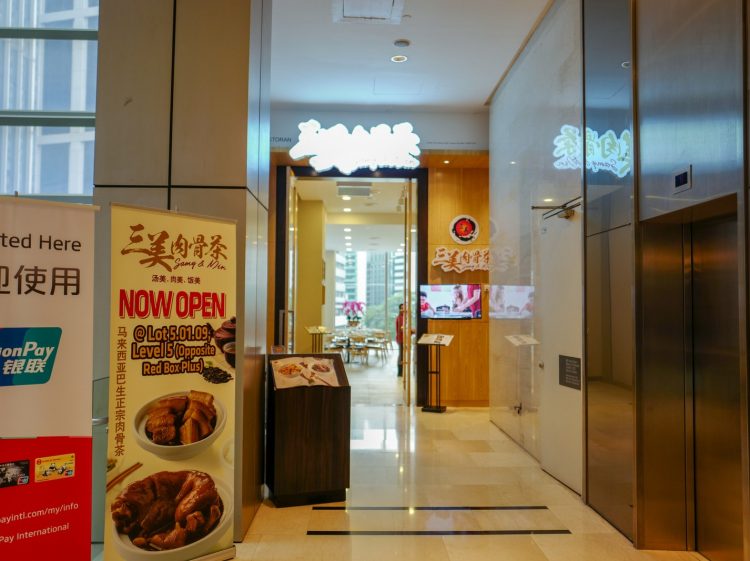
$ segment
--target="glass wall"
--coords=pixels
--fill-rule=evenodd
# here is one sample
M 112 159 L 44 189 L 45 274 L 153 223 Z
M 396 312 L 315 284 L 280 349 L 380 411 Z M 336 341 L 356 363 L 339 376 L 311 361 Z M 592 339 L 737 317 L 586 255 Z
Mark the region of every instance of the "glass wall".
M 339 255 L 343 263 L 342 280 L 342 298 L 336 297 L 335 327 L 347 325 L 347 319 L 343 309 L 343 300 L 364 302 L 365 309 L 363 325 L 367 328 L 393 332 L 395 320 L 399 305 L 404 299 L 405 277 L 405 252 L 401 249 L 392 252 L 372 251 L 347 252 Z
M 580 391 L 559 386 L 557 354 L 581 359 L 582 321 L 574 314 L 565 316 L 558 304 L 576 305 L 566 297 L 554 296 L 558 281 L 581 274 L 581 234 L 580 206 L 574 209 L 570 220 L 563 220 L 558 210 L 562 205 L 573 204 L 581 197 L 582 153 L 581 129 L 582 113 L 582 83 L 580 21 L 581 6 L 579 0 L 558 0 L 553 5 L 492 99 L 490 118 L 490 204 L 492 267 L 490 274 L 491 293 L 490 328 L 490 404 L 492 421 L 544 463 L 542 441 L 546 438 L 541 429 L 543 400 L 548 398 L 553 421 L 550 426 L 562 427 L 567 419 L 579 422 L 578 445 L 580 450 Z M 541 256 L 551 254 L 559 258 L 560 268 L 549 272 L 546 279 L 542 276 Z M 560 395 L 579 402 L 578 409 L 558 411 Z M 575 450 L 560 453 L 561 458 L 577 459 Z M 558 247 L 553 245 L 563 239 L 572 240 L 570 246 Z M 547 443 L 562 442 L 572 435 L 559 439 L 547 435 Z M 561 341 L 571 350 L 559 352 Z M 551 331 L 543 333 L 542 327 L 551 324 Z M 578 316 L 582 307 L 578 290 Z M 571 335 L 574 343 L 563 342 Z M 522 341 L 517 335 L 530 337 Z M 545 316 L 553 321 L 544 323 Z
M 97 53 L 98 0 L 0 0 L 0 171 L 0 194 L 63 195 L 90 195 L 93 190 L 93 156 Z

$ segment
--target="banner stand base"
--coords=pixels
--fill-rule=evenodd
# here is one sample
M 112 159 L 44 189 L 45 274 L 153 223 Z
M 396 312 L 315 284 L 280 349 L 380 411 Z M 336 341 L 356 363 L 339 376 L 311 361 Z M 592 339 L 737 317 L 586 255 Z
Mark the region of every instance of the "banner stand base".
M 236 548 L 233 544 L 230 548 L 193 559 L 192 561 L 227 561 L 236 558 Z

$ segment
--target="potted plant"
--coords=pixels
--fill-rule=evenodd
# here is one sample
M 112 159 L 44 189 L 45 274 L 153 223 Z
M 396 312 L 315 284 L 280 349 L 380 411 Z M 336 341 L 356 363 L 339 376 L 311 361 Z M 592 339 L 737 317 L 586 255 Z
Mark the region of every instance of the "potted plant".
M 346 317 L 349 327 L 355 327 L 359 325 L 364 316 L 365 303 L 360 301 L 345 301 L 342 306 L 342 310 Z

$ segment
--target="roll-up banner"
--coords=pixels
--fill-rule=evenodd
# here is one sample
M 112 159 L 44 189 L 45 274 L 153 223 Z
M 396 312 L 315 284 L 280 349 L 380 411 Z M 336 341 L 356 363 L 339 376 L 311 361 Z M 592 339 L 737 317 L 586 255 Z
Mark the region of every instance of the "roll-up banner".
M 151 559 L 187 561 L 233 550 L 235 380 L 236 226 L 234 222 L 168 212 L 113 205 L 111 211 L 112 237 L 112 289 L 110 331 L 109 470 L 106 496 L 105 561 L 141 561 Z
M 69 559 L 87 559 L 90 555 L 91 517 L 91 424 L 92 374 L 94 222 L 96 206 L 54 203 L 11 197 L 0 197 L 0 375 L 0 560 L 59 559 L 62 550 Z

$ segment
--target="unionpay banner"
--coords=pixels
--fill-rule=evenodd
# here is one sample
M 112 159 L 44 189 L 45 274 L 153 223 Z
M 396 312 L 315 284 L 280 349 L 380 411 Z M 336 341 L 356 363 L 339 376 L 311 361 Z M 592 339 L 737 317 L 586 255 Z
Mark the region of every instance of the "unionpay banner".
M 109 467 L 106 500 L 105 561 L 141 561 L 153 552 L 172 561 L 185 561 L 233 547 L 235 362 L 243 357 L 236 358 L 236 225 L 232 222 L 160 211 L 112 205 L 112 288 L 110 334 Z
M 91 414 L 92 374 L 94 222 L 96 207 L 54 203 L 11 197 L 0 197 L 0 375 L 0 559 L 57 558 L 63 547 L 73 560 L 90 555 L 91 469 Z

